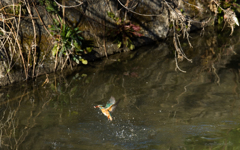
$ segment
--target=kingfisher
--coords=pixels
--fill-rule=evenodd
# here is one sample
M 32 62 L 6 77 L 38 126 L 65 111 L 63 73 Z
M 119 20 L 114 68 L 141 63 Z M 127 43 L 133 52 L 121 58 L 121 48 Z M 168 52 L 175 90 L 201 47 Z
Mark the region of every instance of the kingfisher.
M 113 112 L 116 107 L 120 101 L 120 100 L 116 102 L 115 98 L 112 96 L 111 97 L 107 103 L 105 107 L 101 105 L 94 106 L 94 108 L 99 108 L 106 117 L 107 115 L 108 120 L 112 121 L 112 117 L 110 113 L 111 112 Z

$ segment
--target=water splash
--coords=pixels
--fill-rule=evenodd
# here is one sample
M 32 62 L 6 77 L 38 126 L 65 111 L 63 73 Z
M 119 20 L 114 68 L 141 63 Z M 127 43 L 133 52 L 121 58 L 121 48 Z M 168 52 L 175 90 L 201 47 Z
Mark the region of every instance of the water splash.
M 87 132 L 89 136 L 95 136 L 95 137 L 99 143 L 106 142 L 106 141 L 111 142 L 113 142 L 115 146 L 116 145 L 123 146 L 128 148 L 141 142 L 144 141 L 147 143 L 152 141 L 148 138 L 155 132 L 153 129 L 148 128 L 144 126 L 135 125 L 129 121 L 123 121 L 115 123 L 117 122 L 112 123 L 106 122 L 97 122 L 85 124 L 80 124 L 80 126 L 81 130 L 85 128 L 89 130 L 83 130 Z

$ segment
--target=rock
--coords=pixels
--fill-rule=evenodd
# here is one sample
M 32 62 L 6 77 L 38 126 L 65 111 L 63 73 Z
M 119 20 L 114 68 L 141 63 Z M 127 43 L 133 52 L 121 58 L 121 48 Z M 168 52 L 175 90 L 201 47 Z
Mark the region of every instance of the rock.
M 119 48 L 117 44 L 112 41 L 116 40 L 106 36 L 108 30 L 116 26 L 114 21 L 109 17 L 107 16 L 107 12 L 112 12 L 118 17 L 124 19 L 126 12 L 127 14 L 127 19 L 131 20 L 132 23 L 139 25 L 142 29 L 144 36 L 134 39 L 133 43 L 135 47 L 143 46 L 161 40 L 166 39 L 169 33 L 169 28 L 170 24 L 169 19 L 169 8 L 165 5 L 163 1 L 155 0 L 151 0 L 134 1 L 130 2 L 128 6 L 130 10 L 125 9 L 120 7 L 118 1 L 114 0 L 104 1 L 106 0 L 86 0 L 82 5 L 77 7 L 65 8 L 65 19 L 66 23 L 74 28 L 77 27 L 82 31 L 82 35 L 86 41 L 91 41 L 95 44 L 92 52 L 83 56 L 86 60 L 92 61 L 105 56 L 108 55 L 123 51 L 129 51 L 129 49 L 125 47 Z M 19 33 L 21 42 L 22 50 L 29 77 L 33 75 L 36 76 L 54 71 L 55 67 L 55 58 L 51 52 L 54 41 L 47 30 L 48 26 L 53 24 L 53 19 L 56 18 L 56 14 L 51 14 L 46 11 L 46 7 L 38 5 L 40 0 L 35 0 L 36 10 L 30 1 L 32 15 L 34 18 L 35 26 L 37 37 L 37 41 L 36 45 L 32 45 L 33 42 L 34 32 L 32 21 L 26 10 L 21 19 L 20 29 Z M 23 69 L 22 60 L 19 58 L 12 61 L 16 62 L 14 69 L 14 73 L 10 72 L 7 83 L 11 83 L 22 79 L 25 75 Z M 70 1 L 66 1 L 65 6 L 74 6 L 79 4 L 78 2 L 69 0 Z M 173 8 L 179 5 L 177 0 L 170 0 L 169 3 Z M 12 4 L 12 0 L 3 0 L 2 2 L 3 6 Z M 4 70 L 0 68 L 0 80 L 6 77 Z M 36 46 L 36 61 L 34 73 L 32 73 L 34 66 L 34 57 L 35 53 L 34 46 Z M 62 69 L 60 65 L 57 65 L 56 70 Z M 121 1 L 125 6 L 126 0 L 121 0 Z M 67 64 L 65 68 L 69 68 L 69 64 Z M 0 83 L 0 85 L 6 85 L 1 83 Z M 29 59 L 28 56 L 32 56 Z

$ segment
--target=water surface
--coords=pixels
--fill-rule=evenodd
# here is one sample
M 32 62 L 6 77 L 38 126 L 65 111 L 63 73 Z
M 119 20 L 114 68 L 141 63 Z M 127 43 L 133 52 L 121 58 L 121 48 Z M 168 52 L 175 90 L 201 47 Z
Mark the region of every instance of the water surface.
M 118 54 L 101 61 L 93 63 L 82 69 L 49 75 L 49 82 L 45 84 L 46 76 L 39 77 L 33 81 L 23 82 L 2 88 L 0 92 L 1 99 L 0 116 L 0 147 L 4 150 L 12 149 L 27 150 L 41 150 L 110 149 L 171 149 L 175 150 L 231 149 L 240 149 L 240 126 L 239 71 L 239 41 L 237 32 L 234 36 L 225 38 L 225 34 L 212 33 L 201 37 L 193 34 L 191 39 L 194 49 L 190 49 L 186 41 L 181 41 L 188 57 L 194 60 L 192 64 L 186 61 L 179 62 L 179 66 L 188 73 L 175 72 L 174 49 L 170 41 L 140 48 L 136 51 Z M 116 100 L 121 100 L 118 107 L 112 115 L 113 121 L 109 121 L 98 109 L 94 109 L 93 106 L 106 103 L 111 96 L 115 96 Z

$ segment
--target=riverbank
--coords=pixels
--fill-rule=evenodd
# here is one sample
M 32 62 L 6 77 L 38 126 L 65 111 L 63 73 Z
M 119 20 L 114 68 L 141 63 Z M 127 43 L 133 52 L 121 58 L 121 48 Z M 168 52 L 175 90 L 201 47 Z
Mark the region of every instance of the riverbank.
M 185 53 L 185 48 L 197 45 L 192 43 L 189 35 L 190 31 L 197 31 L 200 29 L 204 29 L 208 26 L 214 24 L 214 19 L 210 19 L 214 14 L 211 9 L 213 6 L 218 7 L 213 3 L 209 4 L 206 2 L 194 4 L 194 7 L 190 7 L 188 3 L 180 3 L 176 0 L 170 2 L 166 1 L 160 2 L 156 0 L 152 1 L 147 0 L 139 1 L 126 1 L 123 6 L 121 1 L 107 1 L 102 0 L 79 2 L 70 0 L 61 2 L 45 0 L 27 1 L 22 2 L 18 1 L 13 2 L 8 0 L 4 0 L 1 7 L 2 15 L 2 41 L 1 45 L 3 49 L 1 50 L 0 85 L 1 86 L 25 80 L 33 79 L 41 75 L 69 69 L 73 70 L 77 66 L 84 66 L 89 64 L 89 62 L 104 58 L 108 58 L 108 56 L 117 53 L 131 51 L 146 45 L 149 45 L 170 39 L 168 45 L 174 45 L 173 50 L 175 49 L 175 56 L 176 66 L 179 71 L 186 72 L 179 65 L 180 61 L 185 59 L 192 63 L 192 60 Z M 205 10 L 199 9 L 195 7 L 206 7 L 211 7 Z M 187 43 L 179 41 L 184 41 L 184 39 L 188 41 Z M 195 16 L 196 11 L 199 14 Z M 195 20 L 189 19 L 189 16 Z M 184 47 L 183 51 L 180 47 Z

